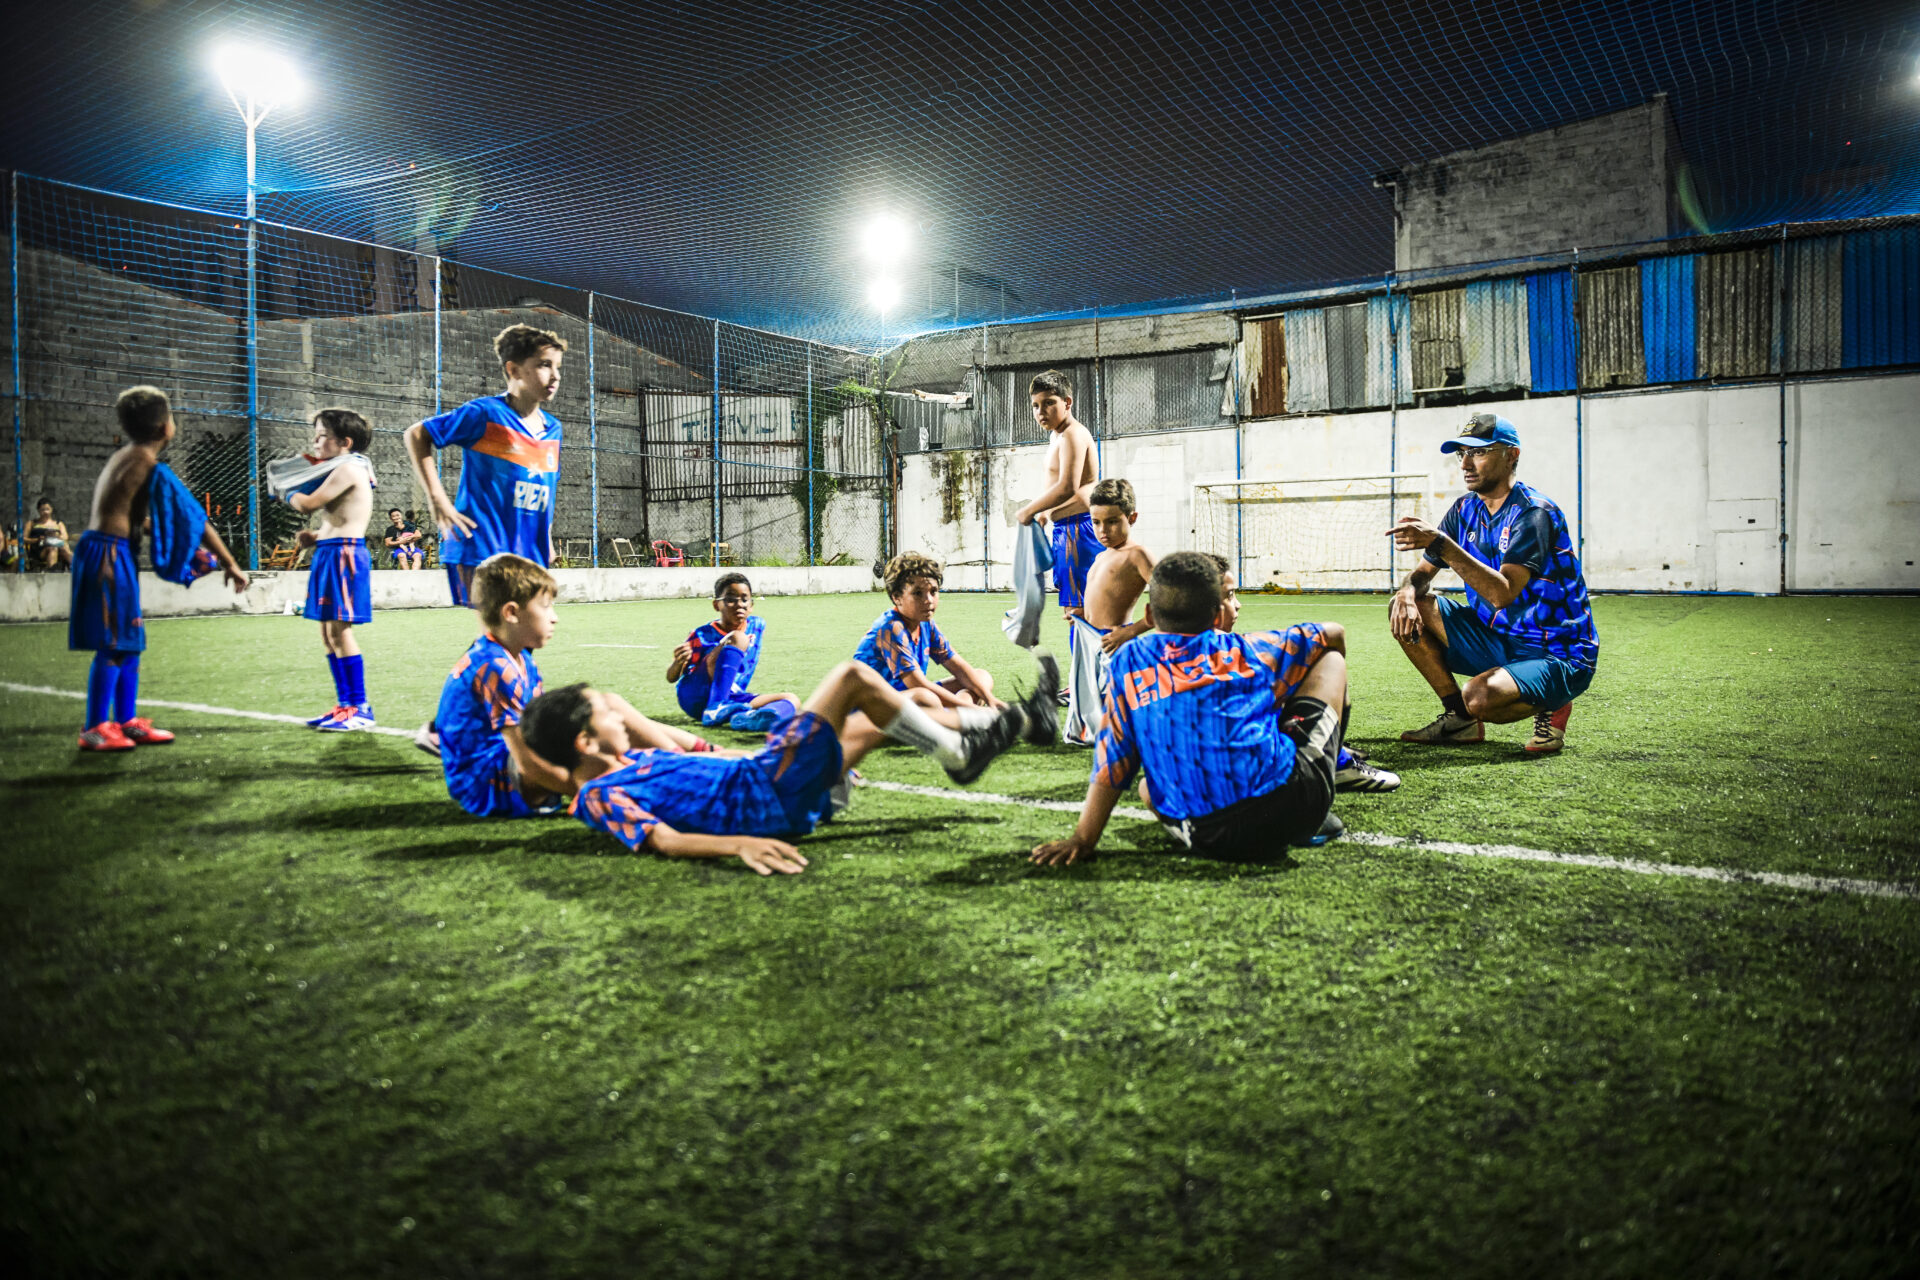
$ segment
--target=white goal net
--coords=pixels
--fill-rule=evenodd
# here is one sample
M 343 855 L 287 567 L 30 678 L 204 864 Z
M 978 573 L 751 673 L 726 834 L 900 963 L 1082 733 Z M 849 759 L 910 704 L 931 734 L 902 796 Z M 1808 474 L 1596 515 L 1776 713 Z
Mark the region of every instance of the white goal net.
M 1386 532 L 1397 519 L 1411 514 L 1435 523 L 1441 514 L 1425 473 L 1386 474 L 1273 480 L 1212 480 L 1194 484 L 1193 547 L 1223 555 L 1244 566 L 1243 591 L 1271 587 L 1283 590 L 1381 590 L 1391 586 L 1418 561 L 1420 552 L 1395 553 Z

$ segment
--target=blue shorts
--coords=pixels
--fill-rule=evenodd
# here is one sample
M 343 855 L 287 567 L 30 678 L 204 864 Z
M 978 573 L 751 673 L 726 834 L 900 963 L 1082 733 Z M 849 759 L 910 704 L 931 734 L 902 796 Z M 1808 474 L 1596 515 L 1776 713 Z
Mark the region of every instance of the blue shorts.
M 1094 559 L 1105 549 L 1094 532 L 1090 515 L 1083 513 L 1063 521 L 1056 521 L 1052 527 L 1052 543 L 1054 558 L 1052 573 L 1059 604 L 1063 606 L 1080 606 L 1083 602 L 1086 580 Z
M 473 608 L 469 587 L 476 566 L 460 564 L 444 564 L 453 605 L 460 607 Z
M 423 558 L 424 552 L 417 546 L 392 547 L 389 552 L 391 560 L 396 563 L 409 559 Z
M 766 748 L 750 758 L 764 773 L 786 812 L 792 834 L 805 835 L 827 816 L 831 790 L 844 774 L 844 758 L 835 730 L 818 714 L 804 710 L 768 734 Z
M 130 540 L 90 530 L 82 533 L 76 545 L 71 570 L 69 649 L 76 650 L 142 652 L 146 645 L 141 609 L 137 561 Z
M 553 797 L 553 803 L 537 807 L 529 803 L 520 786 L 518 770 L 503 738 L 493 738 L 478 758 L 457 762 L 449 755 L 443 754 L 443 768 L 450 796 L 466 811 L 476 816 L 511 818 L 548 815 L 564 808 L 561 797 Z
M 364 540 L 356 538 L 331 538 L 321 540 L 316 546 L 310 568 L 305 616 L 311 620 L 359 625 L 371 622 L 371 558 Z
M 1475 675 L 1503 667 L 1515 681 L 1525 702 L 1537 710 L 1558 710 L 1586 691 L 1595 675 L 1594 666 L 1582 666 L 1551 656 L 1536 648 L 1520 644 L 1485 625 L 1469 603 L 1442 596 L 1435 600 L 1448 641 L 1445 661 L 1455 674 Z

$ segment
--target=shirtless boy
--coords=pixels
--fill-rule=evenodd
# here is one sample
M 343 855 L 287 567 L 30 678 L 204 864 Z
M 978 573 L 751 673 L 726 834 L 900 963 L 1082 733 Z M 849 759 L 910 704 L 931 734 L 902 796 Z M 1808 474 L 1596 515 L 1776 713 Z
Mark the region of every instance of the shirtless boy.
M 1063 737 L 1076 745 L 1091 746 L 1100 726 L 1100 707 L 1106 691 L 1108 658 L 1128 641 L 1153 629 L 1149 621 L 1129 621 L 1134 606 L 1146 590 L 1156 558 L 1131 537 L 1138 515 L 1133 487 L 1126 479 L 1110 478 L 1099 481 L 1089 494 L 1089 518 L 1103 549 L 1089 568 L 1081 611 L 1069 614 L 1068 625 L 1073 636 L 1068 715 Z
M 1090 519 L 1088 497 L 1097 477 L 1094 443 L 1090 431 L 1072 415 L 1073 389 L 1070 380 L 1061 372 L 1050 370 L 1031 379 L 1030 400 L 1034 418 L 1050 435 L 1046 464 L 1046 488 L 1015 515 L 1022 526 L 1040 518 L 1052 522 L 1053 574 L 1059 602 L 1071 618 L 1082 607 L 1089 568 L 1102 549 Z

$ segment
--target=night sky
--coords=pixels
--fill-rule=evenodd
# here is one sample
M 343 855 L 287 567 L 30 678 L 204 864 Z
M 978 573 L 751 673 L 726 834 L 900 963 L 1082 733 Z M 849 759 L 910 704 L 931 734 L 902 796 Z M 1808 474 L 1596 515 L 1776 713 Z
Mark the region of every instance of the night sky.
M 342 235 L 413 245 L 423 229 L 448 257 L 748 324 L 867 346 L 879 337 L 853 229 L 877 209 L 900 213 L 917 229 L 895 333 L 952 324 L 957 278 L 960 322 L 1252 295 L 1376 274 L 1391 266 L 1389 195 L 1371 188 L 1372 175 L 1404 163 L 1669 95 L 1710 228 L 1920 210 L 1920 3 L 1426 3 L 1189 5 L 765 3 L 639 7 L 608 3 L 236 3 L 229 0 L 107 0 L 50 11 L 9 6 L 28 43 L 5 84 L 5 164 L 30 173 L 224 212 L 240 209 L 245 191 L 241 125 L 210 69 L 221 41 L 253 41 L 282 51 L 305 71 L 306 99 L 269 117 L 260 134 L 262 216 Z M 1836 199 L 1834 173 L 1861 175 Z

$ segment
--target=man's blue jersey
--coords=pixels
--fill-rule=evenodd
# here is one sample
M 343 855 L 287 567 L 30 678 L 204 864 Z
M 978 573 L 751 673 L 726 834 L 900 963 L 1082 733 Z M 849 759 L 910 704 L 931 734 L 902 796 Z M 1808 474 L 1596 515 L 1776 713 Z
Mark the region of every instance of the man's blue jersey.
M 439 730 L 443 770 L 450 795 L 468 812 L 483 816 L 525 812 L 509 768 L 509 753 L 501 731 L 519 723 L 525 706 L 541 692 L 541 677 L 528 650 L 516 656 L 484 633 L 470 646 L 445 681 L 435 720 Z
M 916 632 L 912 632 L 896 610 L 891 608 L 884 612 L 863 639 L 856 651 L 855 659 L 873 668 L 896 689 L 905 689 L 905 675 L 914 670 L 924 673 L 930 661 L 943 665 L 954 656 L 954 651 L 931 620 L 921 623 Z
M 843 756 L 833 726 L 815 713 L 802 712 L 769 734 L 766 747 L 750 757 L 727 757 L 709 753 L 680 753 L 658 749 L 629 752 L 629 764 L 582 785 L 570 810 L 588 826 L 611 834 L 637 852 L 661 822 L 681 833 L 797 838 L 808 833 L 827 814 L 829 790 L 843 774 Z
M 544 567 L 549 564 L 552 518 L 559 477 L 560 422 L 543 409 L 538 411 L 543 426 L 540 434 L 532 434 L 503 396 L 487 396 L 469 402 L 455 410 L 426 420 L 424 426 L 436 447 L 460 446 L 464 450 L 455 507 L 478 525 L 471 534 L 451 534 L 443 540 L 439 554 L 443 565 L 477 565 L 494 554 L 513 553 Z
M 1468 585 L 1466 594 L 1480 620 L 1492 630 L 1552 657 L 1586 668 L 1597 664 L 1598 644 L 1589 596 L 1564 514 L 1556 504 L 1517 480 L 1497 513 L 1490 514 L 1478 494 L 1469 493 L 1456 500 L 1440 524 L 1440 529 L 1477 560 L 1497 571 L 1503 563 L 1526 567 L 1533 575 L 1518 598 L 1501 611 L 1493 608 Z M 1438 566 L 1444 563 L 1435 546 L 1429 545 L 1424 558 Z
M 1126 790 L 1140 766 L 1146 767 L 1150 802 L 1157 815 L 1170 820 L 1196 819 L 1243 800 L 1273 792 L 1291 777 L 1296 757 L 1296 742 L 1281 730 L 1280 704 L 1290 697 L 1326 644 L 1320 626 L 1308 623 L 1273 632 L 1241 634 L 1212 630 L 1192 636 L 1153 632 L 1134 638 L 1111 655 L 1103 724 L 1096 738 L 1092 778 L 1118 790 Z
M 725 642 L 729 633 L 722 631 L 716 620 L 696 628 L 686 640 L 692 649 L 692 657 L 676 686 L 683 709 L 692 698 L 700 708 L 708 705 L 714 673 L 713 662 L 719 645 Z M 734 681 L 733 690 L 723 691 L 722 702 L 750 700 L 748 690 L 760 659 L 765 628 L 764 620 L 757 615 L 749 615 L 743 627 L 748 641 L 742 652 L 745 662 Z

